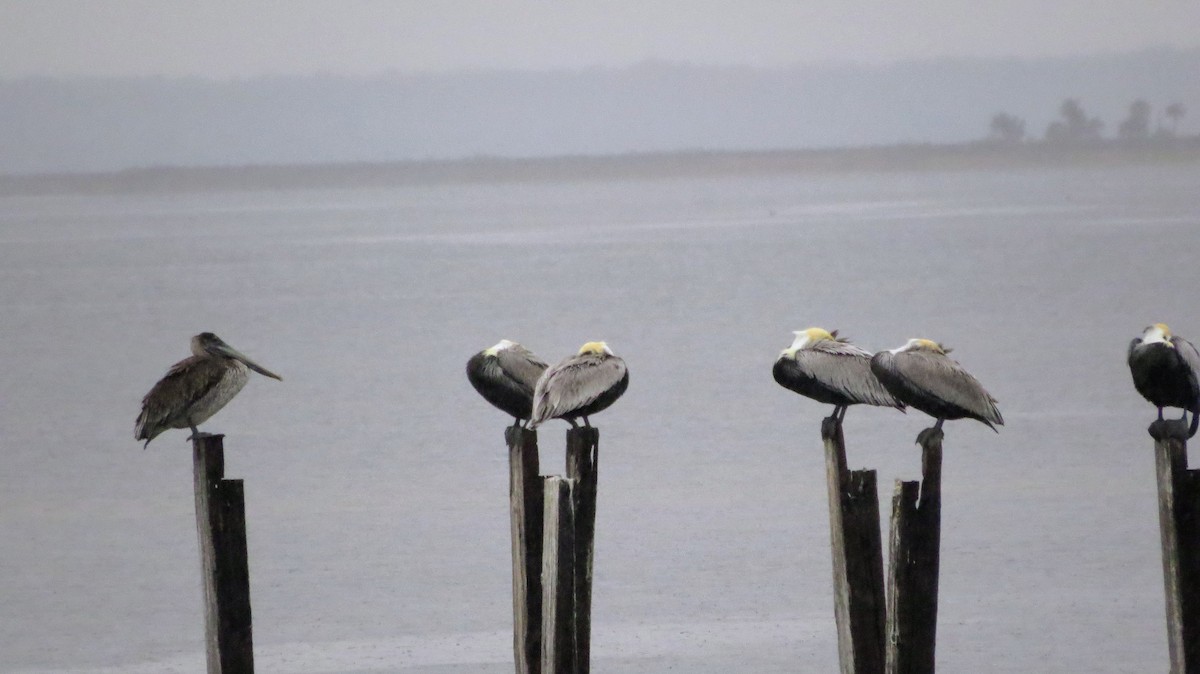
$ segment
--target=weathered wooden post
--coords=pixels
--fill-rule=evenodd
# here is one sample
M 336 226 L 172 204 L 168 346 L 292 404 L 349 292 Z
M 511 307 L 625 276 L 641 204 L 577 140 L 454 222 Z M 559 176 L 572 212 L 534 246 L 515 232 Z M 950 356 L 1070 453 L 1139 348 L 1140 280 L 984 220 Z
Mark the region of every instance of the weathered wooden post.
M 539 461 L 536 431 L 512 425 L 505 430 L 510 462 L 510 514 L 511 518 L 515 674 L 539 674 L 541 654 L 542 590 L 541 580 L 543 531 L 543 481 L 539 474 Z
M 889 579 L 887 597 L 887 638 L 886 661 L 888 674 L 932 674 L 935 670 L 935 658 L 940 546 L 940 490 L 943 432 L 931 427 L 917 437 L 922 449 L 922 481 L 896 481 L 894 490 L 889 553 Z
M 545 674 L 575 674 L 576 633 L 574 581 L 575 577 L 575 527 L 572 491 L 575 486 L 574 480 L 560 476 L 544 477 L 544 523 L 542 581 L 542 632 L 541 671 Z
M 825 451 L 830 518 L 835 609 L 838 637 L 839 660 L 842 674 L 879 674 L 884 671 L 884 589 L 881 540 L 876 475 L 874 470 L 848 471 L 841 422 L 834 417 L 823 419 L 821 430 Z
M 542 638 L 541 665 L 542 674 L 587 674 L 590 670 L 590 623 L 598 462 L 598 430 L 592 427 L 579 427 L 567 431 L 566 477 L 548 476 L 544 478 L 544 497 L 541 580 L 542 584 L 541 627 Z
M 579 674 L 588 674 L 590 670 L 590 626 L 598 466 L 598 430 L 593 427 L 570 428 L 567 433 L 566 468 L 567 477 L 574 481 L 573 495 L 574 521 L 574 581 L 576 637 L 575 642 L 575 671 Z
M 1156 466 L 1169 650 L 1171 674 L 1200 674 L 1200 470 L 1187 468 L 1187 427 L 1177 421 L 1157 420 L 1148 429 L 1155 442 Z
M 194 485 L 197 528 L 204 586 L 207 665 L 208 674 L 253 674 L 252 632 L 243 480 L 223 479 L 224 467 L 222 435 L 201 435 L 193 439 Z

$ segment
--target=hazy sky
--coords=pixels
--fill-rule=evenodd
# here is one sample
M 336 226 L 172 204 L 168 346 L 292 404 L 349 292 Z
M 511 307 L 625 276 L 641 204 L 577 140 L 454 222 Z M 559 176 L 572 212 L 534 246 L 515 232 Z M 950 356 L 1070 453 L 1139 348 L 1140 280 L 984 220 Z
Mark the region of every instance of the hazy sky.
M 550 69 L 624 65 L 646 59 L 769 66 L 839 60 L 875 63 L 941 56 L 1035 56 L 1127 51 L 1156 46 L 1200 47 L 1200 0 L 920 0 L 912 3 L 893 0 L 747 0 L 715 2 L 704 0 L 379 0 L 178 1 L 172 0 L 0 0 L 0 78 L 34 75 L 197 75 L 220 78 L 273 74 L 329 73 L 367 75 L 394 70 L 410 72 L 487 68 Z

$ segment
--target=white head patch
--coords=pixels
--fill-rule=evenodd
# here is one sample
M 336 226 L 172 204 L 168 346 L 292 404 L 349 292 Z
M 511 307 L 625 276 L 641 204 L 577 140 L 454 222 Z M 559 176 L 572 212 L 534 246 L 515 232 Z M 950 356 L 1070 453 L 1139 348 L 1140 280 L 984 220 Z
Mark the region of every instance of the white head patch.
M 943 355 L 947 354 L 951 349 L 945 348 L 939 343 L 928 339 L 920 338 L 909 339 L 904 346 L 889 351 L 894 354 L 909 351 L 926 350 L 938 354 Z
M 807 331 L 794 331 L 793 333 L 795 337 L 790 347 L 786 351 L 794 353 L 794 352 L 803 348 L 809 344 L 812 341 L 810 336 Z
M 494 356 L 500 351 L 516 346 L 518 344 L 507 339 L 503 339 L 495 345 L 485 350 L 485 354 Z
M 1158 323 L 1145 328 L 1142 338 L 1142 342 L 1147 344 L 1152 343 L 1170 343 L 1169 330 L 1164 324 Z
M 793 354 L 797 351 L 817 342 L 823 340 L 831 340 L 835 339 L 833 334 L 821 328 L 814 327 L 803 330 L 793 332 L 795 338 L 790 348 L 783 352 Z

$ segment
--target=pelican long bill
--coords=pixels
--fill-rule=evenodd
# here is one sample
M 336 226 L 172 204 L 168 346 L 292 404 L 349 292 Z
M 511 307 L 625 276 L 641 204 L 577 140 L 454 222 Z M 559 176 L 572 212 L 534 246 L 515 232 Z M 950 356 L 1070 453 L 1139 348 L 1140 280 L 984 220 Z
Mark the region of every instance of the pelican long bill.
M 245 355 L 232 347 L 226 343 L 222 342 L 221 344 L 215 347 L 218 352 L 222 353 L 228 357 L 239 361 L 245 365 L 251 370 L 260 374 L 277 380 L 282 381 L 281 377 L 255 362 Z
M 135 439 L 145 441 L 145 446 L 164 430 L 190 428 L 194 439 L 199 435 L 198 426 L 224 407 L 246 384 L 250 370 L 277 380 L 282 378 L 258 364 L 227 344 L 213 333 L 205 332 L 191 338 L 191 350 L 193 355 L 174 364 L 142 400 L 142 409 L 135 423 Z

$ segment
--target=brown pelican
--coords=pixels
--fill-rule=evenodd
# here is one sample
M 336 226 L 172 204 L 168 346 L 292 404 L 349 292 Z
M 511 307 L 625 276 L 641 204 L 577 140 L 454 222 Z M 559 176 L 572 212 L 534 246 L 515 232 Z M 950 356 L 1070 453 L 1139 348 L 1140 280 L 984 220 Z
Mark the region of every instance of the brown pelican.
M 1187 411 L 1191 411 L 1193 415 L 1188 434 L 1189 438 L 1195 435 L 1200 424 L 1200 354 L 1192 343 L 1172 334 L 1168 326 L 1161 322 L 1146 328 L 1142 336 L 1131 341 L 1128 352 L 1128 361 L 1136 390 L 1158 408 L 1158 419 L 1163 420 L 1163 407 L 1183 408 L 1184 412 L 1181 421 L 1186 422 Z
M 944 421 L 965 418 L 977 419 L 996 431 L 995 425 L 1003 425 L 1003 420 L 993 398 L 972 375 L 945 354 L 951 350 L 929 339 L 910 339 L 903 347 L 875 354 L 870 361 L 871 370 L 887 390 L 899 401 L 926 413 L 937 420 L 934 429 L 940 430 Z
M 466 370 L 469 381 L 478 393 L 494 406 L 514 417 L 514 426 L 520 426 L 522 420 L 527 420 L 531 417 L 534 388 L 538 379 L 547 368 L 547 364 L 520 344 L 504 339 L 495 345 L 472 356 L 467 363 Z
M 849 405 L 862 404 L 893 407 L 903 411 L 905 406 L 889 393 L 870 370 L 871 353 L 837 336 L 837 331 L 829 332 L 821 328 L 815 327 L 794 332 L 795 339 L 789 348 L 782 351 L 773 368 L 774 380 L 785 388 L 823 403 L 835 405 L 831 418 L 841 421 Z
M 213 416 L 243 388 L 248 378 L 248 369 L 281 381 L 279 376 L 258 365 L 210 332 L 205 332 L 193 337 L 191 341 L 192 356 L 176 363 L 143 399 L 141 412 L 135 424 L 135 440 L 145 440 L 145 446 L 160 433 L 171 428 L 191 428 L 192 435 L 189 439 L 200 436 L 197 426 Z
M 623 394 L 628 384 L 628 371 L 624 360 L 614 355 L 605 342 L 584 343 L 577 354 L 547 369 L 538 380 L 535 387 L 533 408 L 529 428 L 536 429 L 538 425 L 550 419 L 561 417 L 577 429 L 576 418 L 583 417 L 584 425 L 590 427 L 588 416 L 607 408 Z

